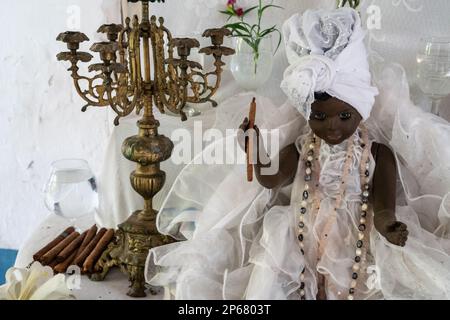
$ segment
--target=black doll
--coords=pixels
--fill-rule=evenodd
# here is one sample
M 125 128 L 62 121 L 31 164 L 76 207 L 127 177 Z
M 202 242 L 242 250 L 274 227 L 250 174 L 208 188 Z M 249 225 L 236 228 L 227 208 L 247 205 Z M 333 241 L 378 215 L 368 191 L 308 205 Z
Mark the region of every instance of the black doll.
M 367 204 L 373 206 L 373 224 L 377 231 L 391 243 L 398 246 L 405 246 L 408 234 L 407 227 L 404 223 L 397 221 L 395 216 L 396 194 L 396 163 L 392 152 L 387 146 L 373 142 L 370 147 L 370 152 L 376 163 L 372 179 L 367 190 L 371 194 L 367 197 Z M 329 145 L 341 145 L 354 136 L 363 119 L 358 111 L 347 103 L 331 96 L 326 93 L 315 93 L 315 101 L 312 105 L 309 125 L 315 136 L 316 142 L 320 139 Z M 280 169 L 276 175 L 265 175 L 261 173 L 262 168 L 271 166 L 270 160 L 258 158 L 255 168 L 255 174 L 260 184 L 269 189 L 278 188 L 292 183 L 299 168 L 299 160 L 303 161 L 305 157 L 299 151 L 295 144 L 291 144 L 280 151 L 279 157 Z M 318 299 L 326 299 L 324 277 L 320 277 L 322 282 L 318 284 Z M 257 126 L 255 128 L 258 144 L 257 154 L 265 156 L 264 147 L 259 138 L 259 130 Z M 248 128 L 248 119 L 246 118 L 240 127 L 242 135 Z M 311 163 L 307 165 L 313 167 L 312 161 L 305 160 Z M 302 242 L 305 235 L 301 234 Z M 242 136 L 239 141 L 244 141 Z M 368 145 L 361 148 L 369 148 Z M 353 156 L 352 152 L 349 156 Z

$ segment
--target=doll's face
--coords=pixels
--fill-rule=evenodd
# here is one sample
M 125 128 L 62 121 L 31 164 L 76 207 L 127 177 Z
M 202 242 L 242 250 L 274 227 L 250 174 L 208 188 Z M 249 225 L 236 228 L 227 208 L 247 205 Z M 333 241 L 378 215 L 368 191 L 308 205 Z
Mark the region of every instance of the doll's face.
M 313 132 L 320 138 L 331 145 L 336 145 L 341 143 L 353 135 L 362 120 L 361 116 L 357 110 L 347 103 L 333 97 L 328 96 L 324 99 L 317 99 L 312 105 L 311 115 L 309 120 L 309 124 Z

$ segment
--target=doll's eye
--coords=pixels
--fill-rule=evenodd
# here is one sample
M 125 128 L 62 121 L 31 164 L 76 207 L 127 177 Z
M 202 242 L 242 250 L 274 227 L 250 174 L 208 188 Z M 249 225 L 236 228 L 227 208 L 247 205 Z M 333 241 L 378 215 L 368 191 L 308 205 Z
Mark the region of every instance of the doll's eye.
M 323 121 L 321 120 L 325 120 L 326 116 L 325 113 L 321 112 L 314 112 L 313 115 L 313 119 Z
M 339 115 L 340 119 L 343 120 L 347 120 L 351 118 L 351 113 L 349 112 L 341 112 Z

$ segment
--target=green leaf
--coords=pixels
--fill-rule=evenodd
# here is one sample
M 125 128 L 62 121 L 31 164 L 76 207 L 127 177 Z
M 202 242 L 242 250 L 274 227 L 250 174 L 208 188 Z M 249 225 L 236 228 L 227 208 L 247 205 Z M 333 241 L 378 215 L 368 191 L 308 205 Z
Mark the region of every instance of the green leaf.
M 248 34 L 250 34 L 250 31 L 246 28 L 244 23 L 240 22 L 236 22 L 238 23 L 234 23 L 225 25 L 226 28 L 233 30 L 240 30 L 244 31 Z
M 348 6 L 354 9 L 356 9 L 358 8 L 360 4 L 360 0 L 337 0 L 337 8 L 344 7 L 348 4 Z
M 249 35 L 242 34 L 242 33 L 236 30 L 233 30 L 234 34 L 232 35 L 235 37 L 247 38 L 251 38 L 251 36 Z
M 342 0 L 340 3 L 340 7 L 345 7 L 346 3 L 347 5 L 348 0 Z
M 356 9 L 358 8 L 360 4 L 360 0 L 354 0 L 353 3 L 353 8 Z
M 253 42 L 245 38 L 243 40 L 250 46 L 255 53 L 259 52 L 258 51 L 258 49 Z
M 263 12 L 267 9 L 272 7 L 281 9 L 285 9 L 283 7 L 276 5 L 271 4 L 267 5 L 261 8 L 260 11 L 261 16 Z
M 242 21 L 238 22 L 237 22 L 229 24 L 228 23 L 227 27 L 235 28 L 233 27 L 238 26 L 242 28 L 247 28 L 245 29 L 250 30 L 252 26 L 249 25 L 249 24 Z
M 277 29 L 276 28 L 275 32 L 278 32 L 279 36 L 279 40 L 276 48 L 274 54 L 277 52 L 281 44 L 282 40 L 282 36 L 281 32 Z
M 259 48 L 259 46 L 261 42 L 262 38 L 257 38 L 255 42 L 255 47 L 258 48 Z
M 259 36 L 261 37 L 265 37 L 267 35 L 276 31 L 276 25 L 272 26 L 272 27 L 265 30 L 261 33 L 260 34 Z
M 276 5 L 272 4 L 273 2 L 271 0 L 271 4 L 263 5 L 263 1 L 259 0 L 258 5 L 249 8 L 245 10 L 243 15 L 240 18 L 241 21 L 225 25 L 225 27 L 232 31 L 232 36 L 242 38 L 245 43 L 250 46 L 250 47 L 254 52 L 255 57 L 259 57 L 259 47 L 262 39 L 272 33 L 277 32 L 279 36 L 277 47 L 274 53 L 276 53 L 280 46 L 282 41 L 282 35 L 275 25 L 269 28 L 262 30 L 261 26 L 261 22 L 263 14 L 267 9 L 272 8 L 284 9 L 283 7 Z M 244 16 L 257 9 L 258 19 L 256 24 L 251 25 L 245 22 L 244 23 Z M 236 16 L 236 14 L 233 10 L 233 14 L 225 13 L 229 15 L 228 21 L 234 16 Z
M 246 15 L 252 11 L 258 8 L 260 6 L 256 5 L 258 6 L 254 6 L 245 10 L 243 13 L 245 15 Z
M 259 28 L 260 27 L 256 24 L 254 25 L 253 25 L 250 31 L 251 34 L 255 34 L 255 37 L 258 37 L 258 30 L 255 31 L 255 29 Z

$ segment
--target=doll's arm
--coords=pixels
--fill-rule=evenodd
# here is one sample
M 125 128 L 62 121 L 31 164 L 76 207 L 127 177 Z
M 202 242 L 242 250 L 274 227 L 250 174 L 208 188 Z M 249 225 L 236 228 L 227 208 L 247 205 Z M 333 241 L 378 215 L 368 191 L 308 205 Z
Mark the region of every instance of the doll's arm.
M 391 150 L 383 144 L 373 143 L 372 148 L 372 154 L 374 155 L 376 166 L 373 179 L 372 188 L 374 215 L 374 225 L 378 232 L 386 238 L 390 242 L 399 246 L 404 246 L 407 240 L 408 232 L 407 227 L 404 223 L 397 221 L 395 214 L 396 200 L 396 193 L 397 171 L 395 158 Z
M 272 189 L 281 186 L 285 186 L 291 184 L 294 180 L 298 164 L 299 154 L 295 145 L 296 144 L 292 144 L 282 149 L 277 157 L 274 161 L 279 161 L 279 168 L 278 172 L 274 175 L 264 175 L 262 170 L 271 166 L 272 164 L 269 160 L 263 162 L 265 163 L 270 162 L 267 164 L 262 164 L 258 157 L 258 163 L 254 166 L 257 179 L 261 185 L 268 189 Z M 263 142 L 259 147 L 264 148 Z M 268 159 L 268 156 L 265 157 Z M 265 152 L 262 154 L 266 154 Z

